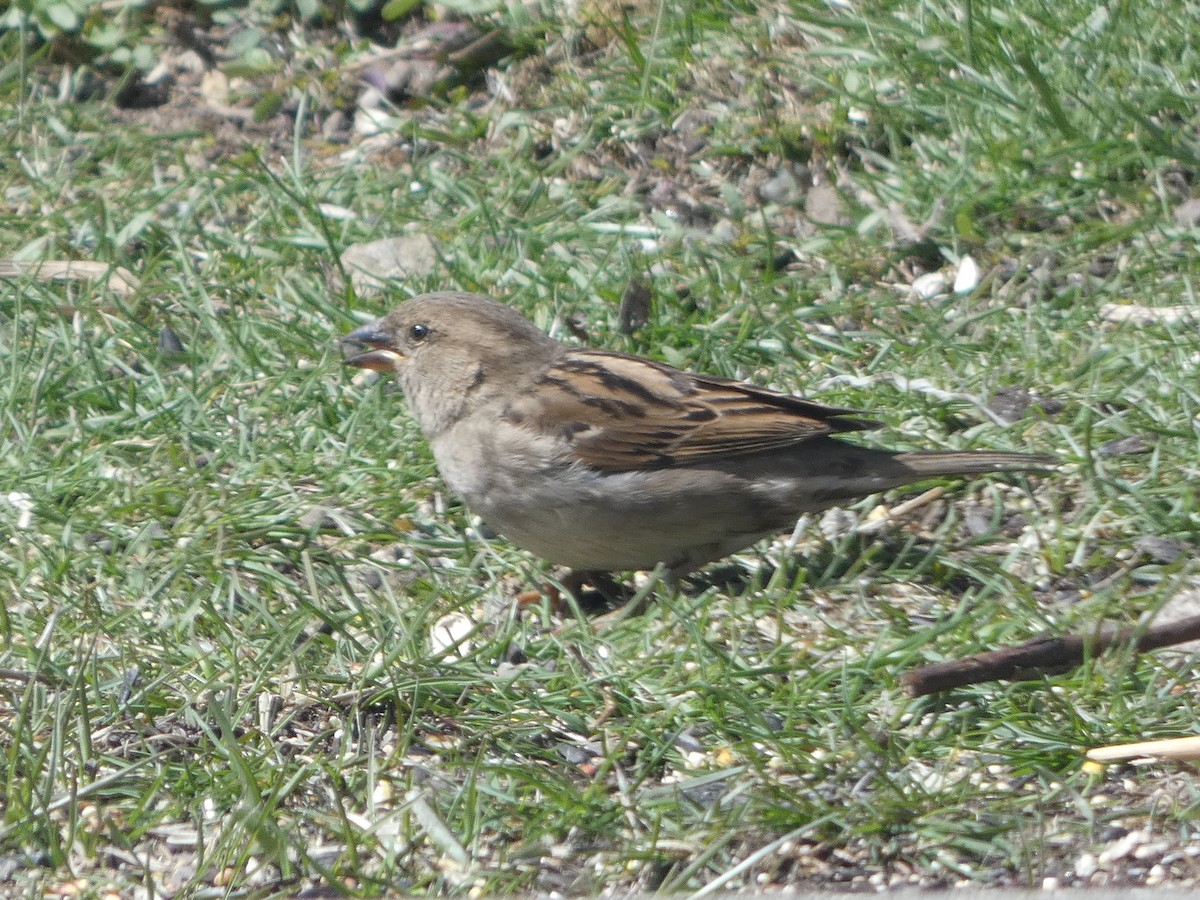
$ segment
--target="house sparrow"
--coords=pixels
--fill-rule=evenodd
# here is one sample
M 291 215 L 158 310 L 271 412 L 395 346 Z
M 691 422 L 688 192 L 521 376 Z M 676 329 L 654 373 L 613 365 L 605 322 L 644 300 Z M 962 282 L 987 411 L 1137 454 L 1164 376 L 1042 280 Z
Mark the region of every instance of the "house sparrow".
M 394 373 L 448 486 L 494 530 L 548 561 L 588 573 L 648 569 L 662 563 L 675 578 L 792 526 L 801 515 L 901 485 L 932 478 L 1054 466 L 1054 457 L 997 452 L 894 452 L 865 448 L 831 437 L 876 426 L 849 409 L 831 407 L 740 381 L 686 372 L 636 356 L 559 344 L 513 309 L 485 297 L 461 292 L 441 292 L 412 298 L 381 319 L 352 331 L 343 341 L 360 351 L 345 360 L 346 365 Z

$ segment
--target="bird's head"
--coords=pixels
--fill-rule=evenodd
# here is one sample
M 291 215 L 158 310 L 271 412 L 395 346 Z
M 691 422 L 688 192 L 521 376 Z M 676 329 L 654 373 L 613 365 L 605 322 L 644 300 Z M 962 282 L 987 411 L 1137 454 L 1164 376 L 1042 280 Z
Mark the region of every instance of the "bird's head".
M 426 435 L 431 438 L 495 390 L 512 391 L 512 386 L 542 368 L 561 347 L 514 309 L 483 296 L 457 292 L 439 292 L 414 297 L 380 319 L 357 328 L 342 339 L 342 346 L 352 349 L 344 364 L 394 374 Z

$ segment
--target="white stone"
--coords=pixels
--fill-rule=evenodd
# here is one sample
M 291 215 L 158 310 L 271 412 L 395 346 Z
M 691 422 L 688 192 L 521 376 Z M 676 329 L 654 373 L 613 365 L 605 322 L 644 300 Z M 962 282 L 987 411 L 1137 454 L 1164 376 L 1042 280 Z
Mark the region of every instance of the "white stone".
M 970 255 L 964 255 L 959 262 L 952 288 L 953 293 L 958 294 L 970 293 L 978 286 L 980 278 L 980 268 Z
M 946 289 L 946 276 L 940 272 L 932 272 L 918 277 L 912 282 L 911 289 L 913 294 L 921 300 L 930 300 L 944 293 Z

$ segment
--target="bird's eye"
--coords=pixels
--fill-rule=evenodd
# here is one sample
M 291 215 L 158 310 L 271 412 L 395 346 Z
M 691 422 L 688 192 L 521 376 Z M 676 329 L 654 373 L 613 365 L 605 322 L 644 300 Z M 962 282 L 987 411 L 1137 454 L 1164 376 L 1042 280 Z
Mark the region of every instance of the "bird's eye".
M 424 340 L 428 337 L 430 330 L 428 326 L 419 323 L 411 326 L 409 331 L 411 339 L 415 342 L 419 342 Z

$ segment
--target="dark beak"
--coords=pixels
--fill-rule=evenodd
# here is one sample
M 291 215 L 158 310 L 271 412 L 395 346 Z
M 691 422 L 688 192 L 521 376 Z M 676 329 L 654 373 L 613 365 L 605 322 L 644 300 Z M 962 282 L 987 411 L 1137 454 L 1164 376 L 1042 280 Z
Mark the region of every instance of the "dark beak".
M 360 327 L 343 337 L 340 342 L 344 349 L 355 353 L 344 360 L 344 364 L 379 371 L 394 371 L 398 362 L 402 361 L 405 357 L 391 345 L 391 339 L 381 326 L 381 322 L 378 320 Z

